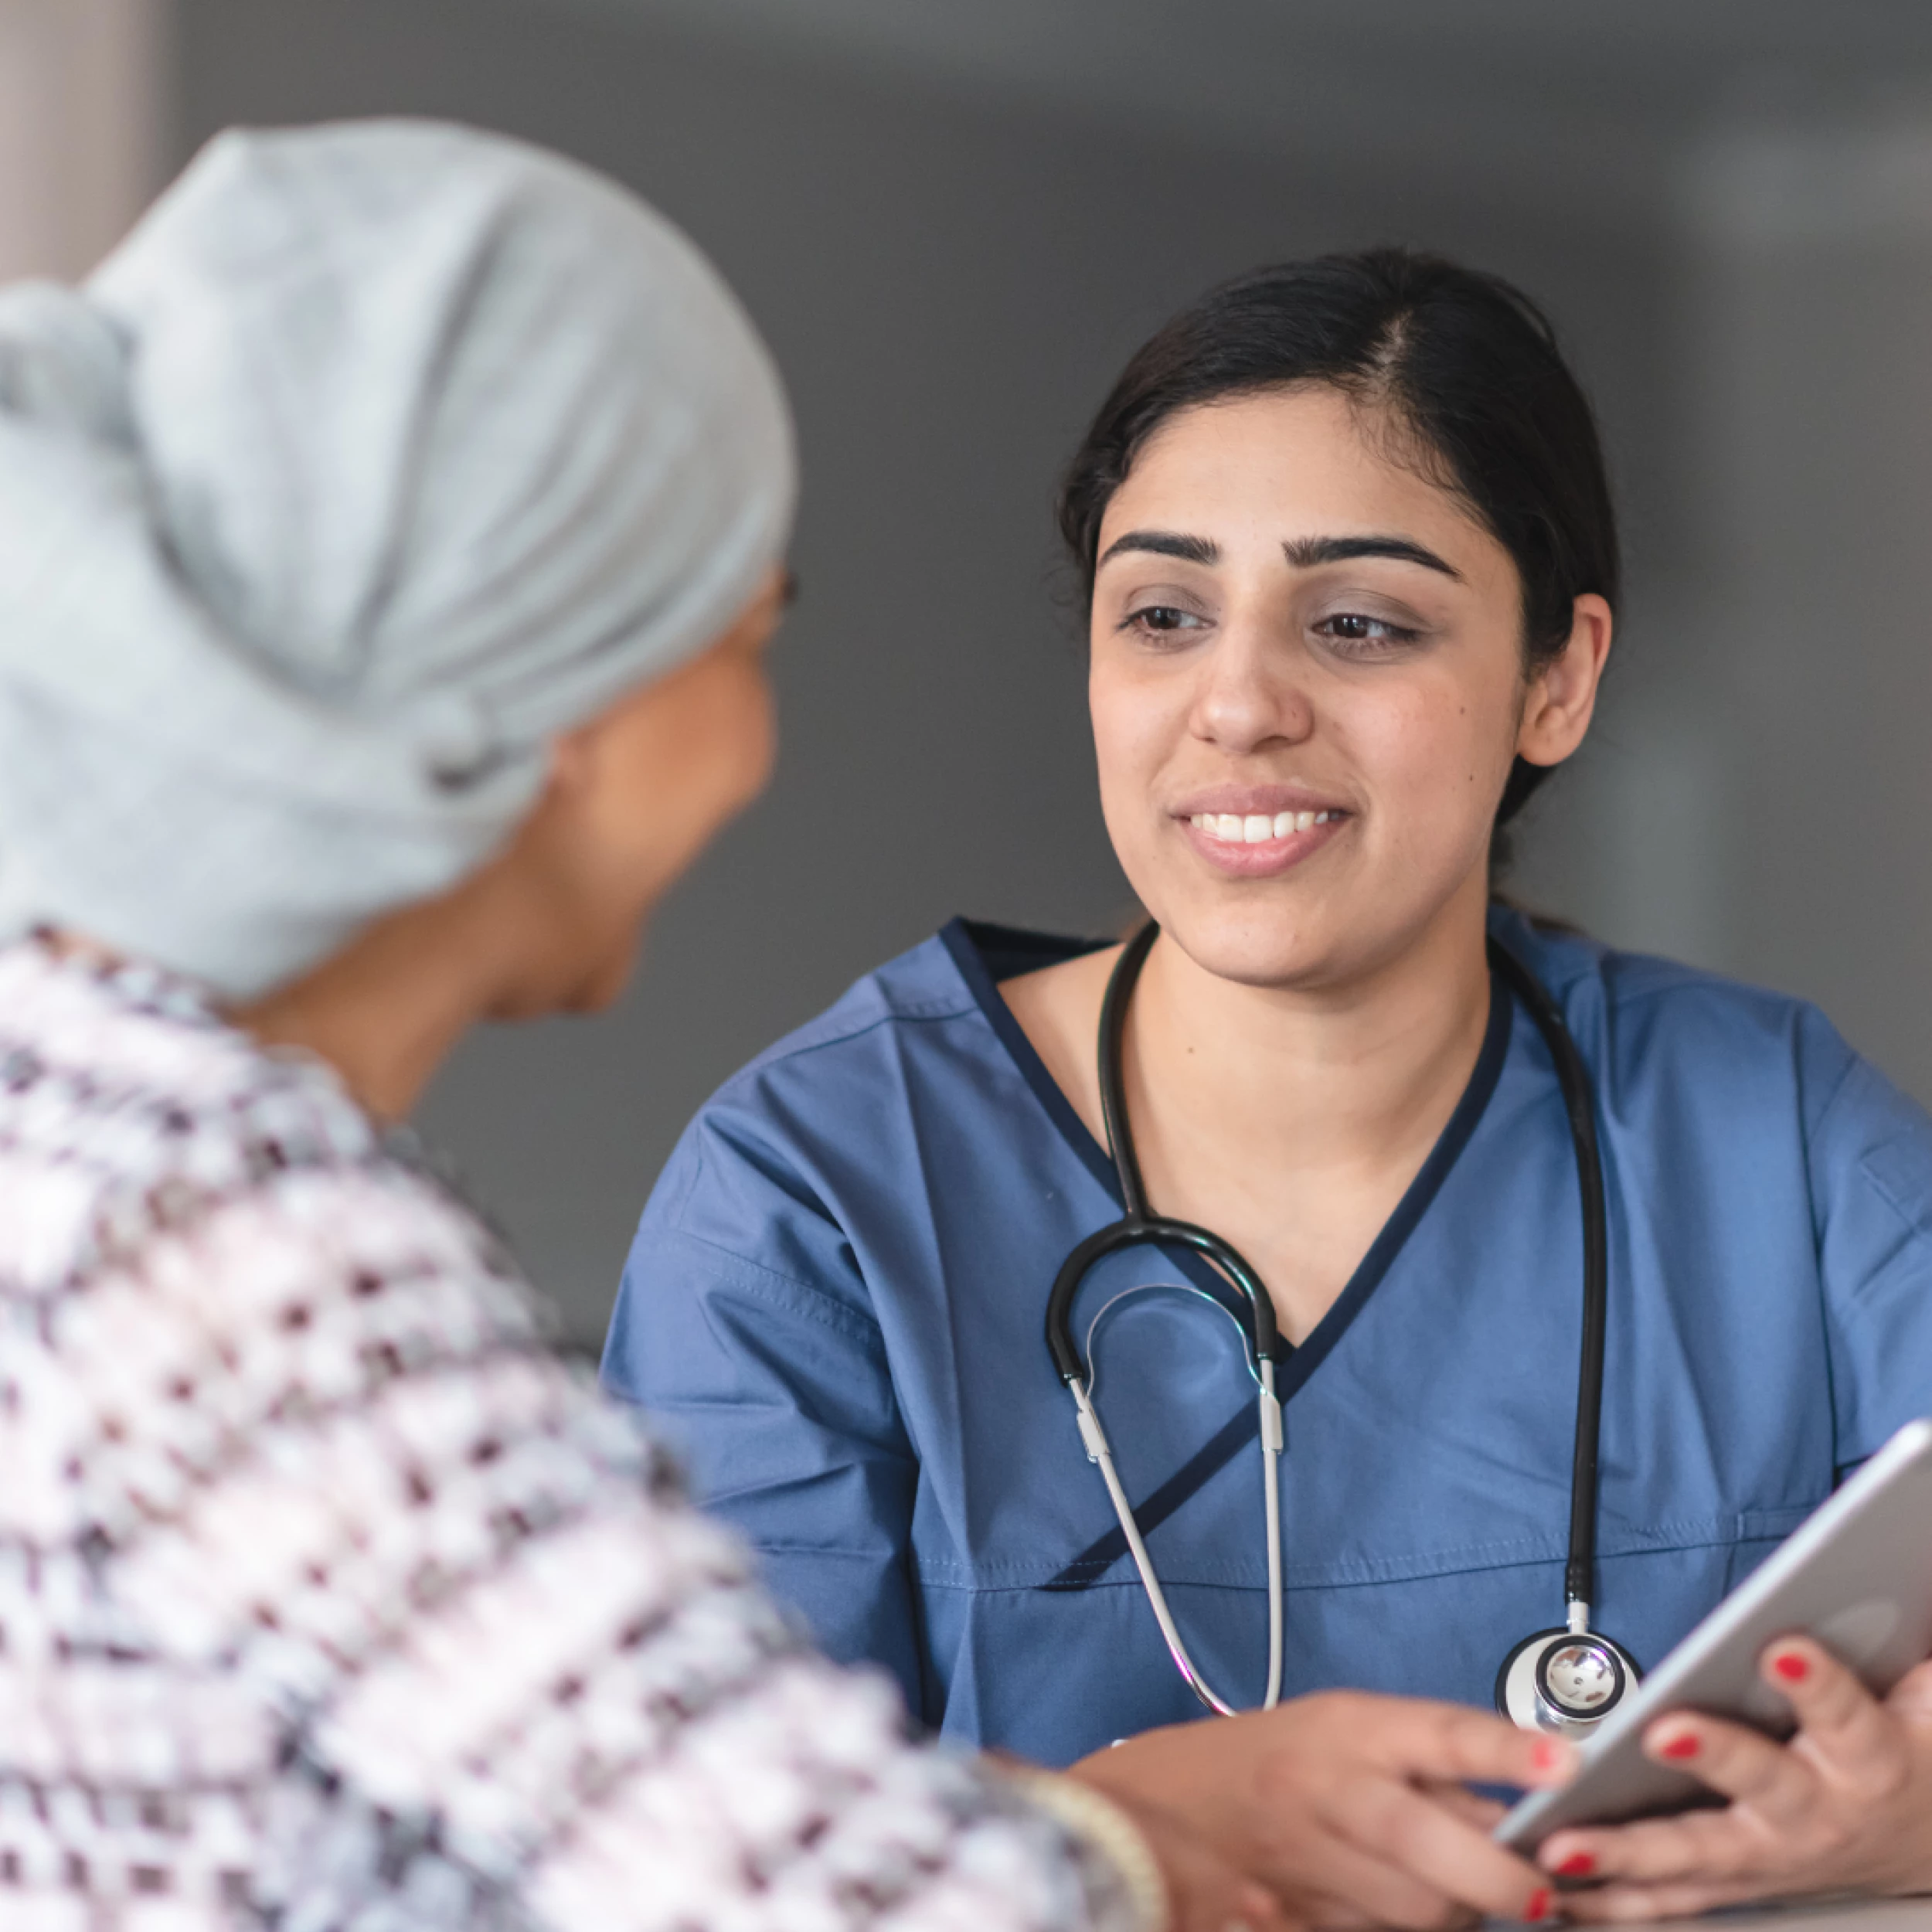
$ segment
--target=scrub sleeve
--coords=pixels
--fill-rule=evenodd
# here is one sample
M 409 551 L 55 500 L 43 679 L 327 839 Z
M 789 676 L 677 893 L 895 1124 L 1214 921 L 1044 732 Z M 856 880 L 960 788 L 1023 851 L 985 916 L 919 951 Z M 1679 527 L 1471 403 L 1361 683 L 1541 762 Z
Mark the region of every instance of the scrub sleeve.
M 908 1544 L 919 1463 L 898 1408 L 883 1335 L 840 1229 L 815 1202 L 778 1148 L 724 1109 L 711 1108 L 688 1130 L 643 1217 L 604 1351 L 606 1386 L 649 1410 L 662 1436 L 683 1457 L 696 1496 L 727 1514 L 759 1549 L 773 1593 L 800 1614 L 820 1648 L 840 1663 L 875 1662 L 896 1678 L 910 1709 L 936 1722 L 925 1696 Z M 763 1230 L 795 1271 L 783 1272 L 733 1251 L 726 1241 L 747 1227 Z M 632 1281 L 647 1274 L 650 1284 L 679 1283 L 678 1293 L 639 1293 Z

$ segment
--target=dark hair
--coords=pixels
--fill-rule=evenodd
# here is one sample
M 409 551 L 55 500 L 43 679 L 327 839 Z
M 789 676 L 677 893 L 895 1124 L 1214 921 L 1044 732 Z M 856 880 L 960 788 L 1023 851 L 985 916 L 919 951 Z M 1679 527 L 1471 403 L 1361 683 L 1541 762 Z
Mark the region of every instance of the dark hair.
M 1383 247 L 1263 268 L 1220 286 L 1169 321 L 1134 357 L 1102 406 L 1063 477 L 1058 521 L 1090 603 L 1103 514 L 1150 435 L 1173 413 L 1219 398 L 1304 383 L 1328 384 L 1366 407 L 1383 411 L 1424 472 L 1458 495 L 1513 558 L 1522 584 L 1525 658 L 1532 667 L 1556 655 L 1572 632 L 1574 597 L 1593 591 L 1617 604 L 1621 563 L 1615 519 L 1594 416 L 1541 310 L 1509 282 L 1433 254 Z M 1517 759 L 1495 818 L 1498 828 L 1512 818 L 1547 772 Z

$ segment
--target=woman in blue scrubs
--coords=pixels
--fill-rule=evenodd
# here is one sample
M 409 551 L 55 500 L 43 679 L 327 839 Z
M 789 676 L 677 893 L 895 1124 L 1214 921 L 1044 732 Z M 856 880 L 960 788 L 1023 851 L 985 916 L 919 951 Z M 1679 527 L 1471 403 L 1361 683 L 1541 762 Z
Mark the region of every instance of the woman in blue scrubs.
M 1382 251 L 1265 270 L 1216 291 L 1163 329 L 1130 364 L 1069 469 L 1060 522 L 1090 590 L 1090 705 L 1104 810 L 1117 854 L 1159 934 L 1134 992 L 1124 1040 L 1127 1107 L 1154 1206 L 1226 1236 L 1267 1283 L 1293 1349 L 1283 1369 L 1287 1696 L 1338 1685 L 1490 1705 L 1499 1662 L 1519 1638 L 1562 1621 L 1580 1321 L 1581 1221 L 1572 1141 L 1549 1049 L 1485 955 L 1492 936 L 1532 971 L 1559 1005 L 1594 1083 L 1607 1187 L 1611 1263 L 1594 1622 L 1645 1664 L 1658 1658 L 1899 1425 L 1932 1407 L 1932 1124 L 1804 1004 L 1537 926 L 1491 899 L 1499 830 L 1585 735 L 1612 636 L 1617 545 L 1591 413 L 1535 309 L 1505 285 L 1433 259 Z M 1122 1212 L 1100 1119 L 1094 1042 L 1115 947 L 959 922 L 876 973 L 725 1086 L 692 1124 L 647 1206 L 612 1325 L 605 1376 L 674 1430 L 704 1498 L 758 1544 L 771 1580 L 835 1656 L 878 1661 L 940 1731 L 1058 1764 L 1199 1708 L 1170 1662 L 1042 1337 L 1046 1292 L 1068 1250 Z M 1097 1396 L 1158 1573 L 1202 1673 L 1236 1703 L 1260 1700 L 1267 1642 L 1253 1389 L 1235 1331 L 1187 1294 L 1119 1303 L 1097 1345 Z M 1077 1329 L 1121 1289 L 1158 1283 L 1228 1292 L 1189 1257 L 1132 1250 L 1101 1267 L 1082 1292 Z M 1907 1798 L 1932 1821 L 1932 1750 Z M 1600 1836 L 1556 1852 L 1614 1868 Z M 1729 1885 L 1764 1889 L 1769 1852 Z

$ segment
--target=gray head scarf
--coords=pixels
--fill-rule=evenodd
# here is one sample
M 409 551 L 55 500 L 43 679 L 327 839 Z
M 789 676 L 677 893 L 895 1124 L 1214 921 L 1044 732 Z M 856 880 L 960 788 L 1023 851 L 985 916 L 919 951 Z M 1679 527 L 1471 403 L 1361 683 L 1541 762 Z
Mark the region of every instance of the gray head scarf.
M 376 913 L 447 887 L 498 848 L 541 792 L 549 737 L 702 648 L 745 607 L 786 544 L 795 493 L 792 432 L 779 378 L 749 321 L 691 243 L 634 197 L 583 168 L 505 139 L 434 124 L 391 122 L 219 137 L 81 291 L 30 284 L 0 291 L 0 940 L 63 926 L 246 998 L 320 961 Z

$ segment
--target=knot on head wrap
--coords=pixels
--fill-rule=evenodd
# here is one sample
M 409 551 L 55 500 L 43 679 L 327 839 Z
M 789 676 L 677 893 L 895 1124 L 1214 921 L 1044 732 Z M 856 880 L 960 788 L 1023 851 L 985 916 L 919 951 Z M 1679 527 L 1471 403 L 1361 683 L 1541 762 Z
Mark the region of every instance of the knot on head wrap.
M 128 447 L 133 440 L 124 344 L 106 316 L 77 292 L 57 284 L 29 282 L 0 289 L 0 411 L 110 445 Z
M 379 913 L 447 887 L 500 845 L 541 791 L 549 738 L 701 649 L 731 623 L 784 549 L 795 491 L 790 417 L 770 359 L 728 290 L 689 242 L 631 195 L 576 165 L 505 139 L 434 124 L 394 122 L 219 137 L 80 292 L 35 284 L 0 291 L 0 940 L 44 925 L 66 926 L 247 998 L 318 961 Z

